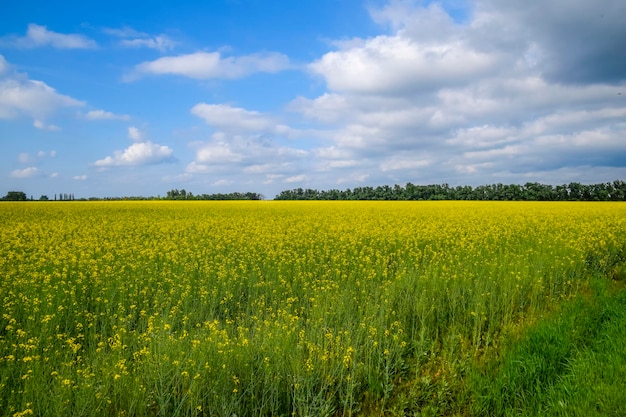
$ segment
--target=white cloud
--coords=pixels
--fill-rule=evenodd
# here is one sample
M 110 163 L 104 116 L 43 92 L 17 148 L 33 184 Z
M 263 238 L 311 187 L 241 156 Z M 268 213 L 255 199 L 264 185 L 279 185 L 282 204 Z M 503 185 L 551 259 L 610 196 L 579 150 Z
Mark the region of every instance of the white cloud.
M 263 131 L 268 130 L 276 126 L 270 119 L 257 112 L 222 104 L 213 104 L 199 103 L 192 108 L 191 113 L 201 118 L 208 124 L 217 129 L 245 131 Z
M 236 162 L 240 162 L 243 158 L 243 156 L 232 150 L 230 146 L 226 143 L 221 143 L 210 143 L 203 146 L 197 151 L 197 162 L 203 164 L 211 163 L 216 164 L 222 164 Z
M 27 153 L 20 153 L 18 156 L 18 161 L 21 163 L 28 163 L 32 162 L 34 158 L 30 155 Z
M 387 171 L 400 170 L 412 170 L 426 167 L 430 165 L 433 161 L 426 159 L 421 160 L 411 158 L 395 156 L 381 162 L 380 168 L 383 172 Z
M 88 176 L 83 174 L 84 175 L 78 175 L 73 177 L 74 180 L 80 181 L 84 181 L 88 179 Z
M 1 75 L 9 70 L 10 67 L 8 63 L 2 55 L 0 55 L 0 75 Z
M 115 114 L 111 112 L 106 111 L 99 109 L 101 110 L 93 110 L 86 113 L 85 118 L 89 120 L 129 120 L 131 116 L 125 115 L 121 115 Z
M 243 56 L 222 57 L 221 52 L 198 52 L 190 54 L 175 56 L 163 57 L 153 61 L 144 62 L 135 66 L 135 73 L 126 78 L 130 80 L 142 74 L 169 75 L 181 75 L 196 79 L 209 79 L 213 78 L 224 79 L 239 79 L 257 72 L 274 73 L 287 69 L 290 65 L 288 59 L 285 55 L 277 53 L 261 53 Z
M 135 142 L 141 142 L 145 137 L 144 133 L 138 128 L 133 126 L 132 126 L 128 128 L 128 138 Z
M 46 124 L 42 121 L 37 119 L 32 123 L 34 127 L 41 130 L 56 131 L 60 130 L 60 127 L 57 126 L 52 124 Z
M 373 185 L 405 182 L 468 184 L 524 180 L 527 173 L 537 173 L 533 180 L 555 183 L 550 173 L 564 168 L 596 166 L 604 172 L 626 172 L 626 122 L 626 104 L 619 93 L 626 79 L 623 72 L 621 84 L 617 85 L 612 80 L 616 73 L 607 74 L 607 82 L 572 83 L 556 81 L 546 74 L 546 53 L 550 52 L 534 25 L 528 25 L 527 12 L 538 18 L 537 10 L 520 1 L 505 4 L 488 0 L 476 2 L 474 9 L 461 18 L 454 18 L 446 11 L 449 1 L 421 6 L 421 2 L 393 0 L 386 6 L 371 13 L 375 20 L 390 29 L 388 34 L 334 43 L 334 49 L 308 65 L 311 72 L 324 80 L 327 91 L 314 98 L 297 97 L 287 107 L 316 125 L 316 132 L 327 131 L 314 135 L 323 146 L 312 151 L 314 174 L 309 173 L 312 184 L 356 184 L 365 179 Z M 550 6 L 546 21 L 561 25 L 560 18 L 573 19 L 589 14 L 570 10 L 560 15 Z M 613 61 L 606 63 L 613 72 L 619 65 Z M 578 181 L 585 180 L 587 173 L 580 171 Z M 602 0 L 605 6 L 616 1 Z M 601 167 L 617 167 L 612 171 Z
M 55 150 L 52 150 L 47 152 L 45 151 L 38 151 L 37 156 L 40 158 L 45 158 L 49 157 L 52 158 L 56 157 L 57 153 Z
M 213 185 L 219 187 L 227 186 L 233 184 L 234 182 L 233 180 L 225 179 L 221 179 L 216 181 L 211 185 Z
M 309 164 L 308 158 L 309 152 L 289 146 L 281 145 L 279 139 L 272 139 L 257 135 L 252 132 L 228 133 L 220 131 L 213 134 L 209 140 L 192 144 L 196 152 L 195 160 L 188 164 L 185 171 L 192 176 L 200 176 L 211 175 L 211 177 L 226 178 L 241 187 L 247 184 L 272 184 L 281 179 L 300 175 L 302 169 Z
M 337 123 L 345 120 L 346 116 L 354 113 L 354 109 L 344 95 L 329 93 L 324 93 L 323 95 L 312 100 L 304 97 L 299 97 L 294 100 L 288 105 L 288 109 L 301 113 L 306 117 L 323 123 L 330 124 Z
M 151 38 L 143 38 L 125 39 L 120 42 L 124 47 L 139 48 L 143 47 L 158 50 L 163 52 L 174 49 L 177 43 L 165 35 L 158 35 Z
M 210 166 L 194 161 L 192 161 L 192 162 L 188 164 L 185 170 L 187 175 L 196 174 L 205 174 L 211 172 L 211 170 Z
M 4 75 L 0 74 L 0 119 L 12 119 L 22 115 L 27 115 L 35 119 L 35 126 L 39 128 L 45 127 L 45 124 L 40 120 L 60 109 L 67 107 L 79 107 L 84 105 L 85 103 L 65 95 L 60 94 L 53 88 L 41 81 L 33 80 L 28 79 L 24 74 L 13 73 L 7 69 L 4 71 Z M 2 61 L 8 69 L 8 65 L 2 56 Z
M 21 179 L 37 177 L 43 175 L 43 173 L 36 167 L 26 167 L 28 168 L 12 170 L 11 174 L 11 178 L 19 178 Z
M 337 178 L 337 179 L 334 183 L 338 185 L 343 184 L 350 183 L 354 184 L 355 183 L 363 183 L 370 178 L 370 174 L 361 173 L 357 172 L 353 172 L 348 175 Z
M 3 38 L 2 43 L 21 48 L 33 48 L 37 47 L 50 46 L 61 49 L 87 49 L 96 48 L 97 45 L 95 41 L 81 34 L 64 34 L 48 30 L 46 26 L 42 26 L 37 24 L 31 23 L 28 27 L 26 35 L 22 37 L 11 36 Z
M 107 34 L 121 38 L 120 45 L 131 48 L 146 48 L 155 49 L 164 52 L 175 48 L 178 43 L 165 34 L 161 34 L 154 36 L 136 30 L 129 26 L 125 26 L 121 28 L 105 28 L 103 31 Z
M 423 91 L 433 90 L 445 85 L 462 85 L 477 77 L 492 72 L 499 62 L 499 56 L 487 54 L 473 48 L 461 39 L 444 39 L 437 42 L 422 42 L 399 34 L 392 36 L 378 36 L 367 40 L 361 45 L 327 53 L 320 59 L 312 63 L 309 67 L 313 72 L 322 76 L 332 91 L 368 94 L 407 94 Z
M 626 28 L 621 21 L 626 4 L 617 0 L 600 0 L 596 3 L 556 0 L 541 7 L 519 0 L 433 1 L 393 0 L 370 14 L 381 27 L 376 35 L 326 43 L 330 47 L 305 66 L 313 84 L 287 105 L 288 115 L 254 110 L 245 103 L 256 79 L 237 87 L 249 89 L 228 104 L 210 104 L 226 94 L 212 82 L 199 83 L 211 88 L 207 99 L 192 101 L 191 113 L 199 118 L 194 126 L 174 135 L 190 142 L 184 171 L 163 173 L 173 183 L 184 180 L 194 192 L 204 192 L 203 186 L 229 184 L 241 187 L 309 186 L 320 189 L 413 182 L 422 183 L 478 184 L 526 180 L 555 183 L 563 179 L 583 181 L 609 180 L 626 176 L 626 100 L 624 60 L 618 60 Z M 204 51 L 179 55 L 169 52 L 176 45 L 167 35 L 144 33 L 128 27 L 106 30 L 119 47 L 156 49 L 170 55 L 137 64 L 127 78 L 170 74 L 199 80 L 238 79 L 260 72 L 273 73 L 294 67 L 280 52 L 238 55 L 230 50 Z M 0 55 L 0 119 L 27 117 L 41 128 L 53 126 L 53 112 L 85 104 L 63 95 L 44 84 L 15 73 Z M 95 163 L 97 167 L 127 166 L 172 160 L 171 147 L 152 143 L 140 127 L 127 126 L 129 142 Z M 81 111 L 84 120 L 129 120 L 127 116 L 101 110 Z M 41 157 L 34 154 L 21 156 L 19 168 L 40 166 Z M 450 10 L 459 5 L 466 8 L 459 14 Z M 311 47 L 303 45 L 301 52 L 306 56 Z M 39 40 L 39 45 L 60 45 Z M 200 136 L 208 129 L 212 136 Z M 44 28 L 44 38 L 52 33 Z
M 0 81 L 0 118 L 13 118 L 22 113 L 25 113 L 35 117 L 47 115 L 60 108 L 83 106 L 84 102 L 72 98 L 61 94 L 57 93 L 55 89 L 40 81 L 24 79 L 5 79 Z
M 100 167 L 129 166 L 134 166 L 160 163 L 170 161 L 173 155 L 173 150 L 167 146 L 156 144 L 149 141 L 145 142 L 134 143 L 123 151 L 116 151 L 113 156 L 107 156 L 106 158 L 96 161 L 93 165 Z
M 26 152 L 18 153 L 18 161 L 23 164 L 31 164 L 44 159 L 56 157 L 57 152 L 55 150 L 47 151 L 39 150 L 36 155 L 32 155 Z
M 305 182 L 309 179 L 307 175 L 303 174 L 299 174 L 301 175 L 292 176 L 287 178 L 282 182 L 287 183 L 300 183 Z
M 138 31 L 129 26 L 124 26 L 120 28 L 103 28 L 103 32 L 110 35 L 122 38 L 130 38 L 147 37 L 148 35 L 144 33 Z

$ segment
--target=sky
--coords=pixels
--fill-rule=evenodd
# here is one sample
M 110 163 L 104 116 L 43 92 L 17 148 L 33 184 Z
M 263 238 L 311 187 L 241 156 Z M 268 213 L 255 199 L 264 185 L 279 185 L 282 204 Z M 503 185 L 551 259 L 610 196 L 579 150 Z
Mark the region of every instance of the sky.
M 542 183 L 556 185 L 577 182 L 592 184 L 626 178 L 626 3 L 622 0 L 388 0 L 305 0 L 117 1 L 100 2 L 23 0 L 3 3 L 0 24 L 0 192 L 21 191 L 36 198 L 71 192 L 76 198 L 165 195 L 170 189 L 184 189 L 195 194 L 257 192 L 270 199 L 281 191 L 302 187 L 323 190 L 412 183 L 462 185 Z

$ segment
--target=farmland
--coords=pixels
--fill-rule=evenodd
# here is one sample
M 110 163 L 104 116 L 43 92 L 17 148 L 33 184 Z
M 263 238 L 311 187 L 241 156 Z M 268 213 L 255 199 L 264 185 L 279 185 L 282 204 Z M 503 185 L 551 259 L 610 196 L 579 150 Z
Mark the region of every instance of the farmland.
M 577 327 L 561 317 L 564 310 L 586 317 L 583 297 L 596 293 L 609 298 L 623 281 L 626 246 L 626 205 L 620 203 L 440 202 L 107 202 L 3 203 L 0 207 L 0 415 L 31 415 L 300 416 L 494 413 L 497 393 L 487 391 L 483 377 L 511 383 L 485 370 L 497 363 L 505 370 L 514 340 L 523 348 L 527 335 L 572 333 Z

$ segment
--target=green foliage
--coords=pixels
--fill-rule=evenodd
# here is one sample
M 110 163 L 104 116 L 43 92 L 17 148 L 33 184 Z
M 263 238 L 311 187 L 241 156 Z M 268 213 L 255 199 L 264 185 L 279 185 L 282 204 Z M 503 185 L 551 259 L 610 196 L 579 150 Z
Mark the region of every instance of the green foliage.
M 405 187 L 398 186 L 359 187 L 352 189 L 340 190 L 334 189 L 323 191 L 299 188 L 283 191 L 276 196 L 275 200 L 487 200 L 510 201 L 626 201 L 626 182 L 619 180 L 612 182 L 588 185 L 573 182 L 567 185 L 554 186 L 535 183 L 527 183 L 523 185 L 512 184 L 508 185 L 499 184 L 483 185 L 474 188 L 467 186 L 452 187 L 447 184 L 423 185 L 415 185 L 408 182 Z
M 25 193 L 20 191 L 9 191 L 3 198 L 3 200 L 8 201 L 26 201 L 27 197 Z
M 626 339 L 622 331 L 626 326 L 626 290 L 621 290 L 616 296 L 611 294 L 610 287 L 605 278 L 597 278 L 592 284 L 594 294 L 578 296 L 555 315 L 539 322 L 519 340 L 514 340 L 499 362 L 490 364 L 480 371 L 475 371 L 469 379 L 469 389 L 472 400 L 471 409 L 473 415 L 508 416 L 593 416 L 620 415 L 626 402 Z
M 192 193 L 185 190 L 173 189 L 167 192 L 165 199 L 170 200 L 262 200 L 263 196 L 260 194 L 251 192 L 241 193 L 237 192 L 227 193 L 205 194 L 195 195 Z

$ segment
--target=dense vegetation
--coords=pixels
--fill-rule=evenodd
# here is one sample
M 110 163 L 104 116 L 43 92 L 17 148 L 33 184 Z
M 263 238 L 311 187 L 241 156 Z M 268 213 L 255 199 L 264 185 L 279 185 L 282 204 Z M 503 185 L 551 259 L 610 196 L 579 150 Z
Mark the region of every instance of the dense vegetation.
M 173 189 L 167 192 L 165 199 L 170 200 L 261 200 L 264 198 L 261 194 L 250 192 L 242 193 L 238 192 L 226 193 L 202 194 L 195 195 L 192 193 L 185 190 Z
M 452 187 L 447 184 L 419 185 L 408 183 L 403 187 L 399 185 L 373 187 L 369 186 L 343 190 L 334 189 L 328 190 L 305 189 L 299 188 L 280 192 L 274 199 L 279 200 L 481 200 L 504 201 L 626 201 L 626 182 L 619 180 L 611 182 L 587 185 L 576 182 L 555 186 L 537 183 L 515 184 L 500 184 L 482 185 L 477 187 L 463 186 Z M 93 197 L 89 201 L 141 200 L 264 200 L 264 195 L 253 192 L 240 192 L 204 194 L 194 194 L 184 189 L 170 189 L 164 197 L 159 196 Z M 11 191 L 0 200 L 9 201 L 28 201 L 25 193 L 18 191 Z M 74 194 L 59 194 L 58 201 L 74 201 Z M 39 201 L 49 201 L 48 196 L 42 195 Z M 57 200 L 56 193 L 53 200 Z
M 168 191 L 164 197 L 156 196 L 157 197 L 136 196 L 114 197 L 91 197 L 87 199 L 83 198 L 78 199 L 78 201 L 118 201 L 163 200 L 262 200 L 264 195 L 252 192 L 241 193 L 241 192 L 222 193 L 206 194 L 194 194 L 185 190 L 172 189 Z M 28 199 L 25 193 L 20 191 L 10 191 L 2 198 L 0 198 L 0 201 L 33 201 L 33 198 Z M 54 194 L 54 201 L 77 201 L 73 194 L 61 193 L 60 195 Z M 51 201 L 47 195 L 42 195 L 38 201 Z
M 0 207 L 0 416 L 234 416 L 556 415 L 614 415 L 626 401 L 625 315 L 626 207 L 623 203 L 441 202 L 153 202 L 62 203 L 4 203 Z
M 276 196 L 275 200 L 465 200 L 530 201 L 626 201 L 626 182 L 619 180 L 611 182 L 588 185 L 575 182 L 565 185 L 554 186 L 536 183 L 528 183 L 524 185 L 510 184 L 500 184 L 484 185 L 473 188 L 469 186 L 462 186 L 452 187 L 447 184 L 439 185 L 415 185 L 408 182 L 405 187 L 399 186 L 358 187 L 353 189 L 339 190 L 335 189 L 322 191 L 314 189 L 304 189 L 300 188 L 283 191 Z
M 20 191 L 9 191 L 2 199 L 2 200 L 9 201 L 26 201 L 27 197 L 25 193 Z

